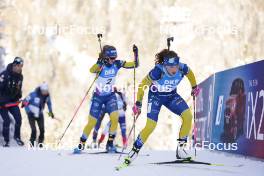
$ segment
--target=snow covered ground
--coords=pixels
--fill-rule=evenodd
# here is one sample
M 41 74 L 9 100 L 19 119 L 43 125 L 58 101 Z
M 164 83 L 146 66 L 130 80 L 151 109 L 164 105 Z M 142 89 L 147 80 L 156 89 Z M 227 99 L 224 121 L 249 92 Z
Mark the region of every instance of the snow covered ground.
M 243 157 L 223 153 L 204 151 L 199 151 L 198 156 L 196 160 L 199 161 L 210 162 L 219 164 L 223 164 L 226 166 L 214 166 L 190 164 L 158 165 L 149 164 L 155 162 L 170 161 L 175 159 L 175 151 L 142 151 L 140 155 L 133 163 L 130 167 L 119 171 L 115 171 L 114 167 L 120 163 L 118 160 L 119 154 L 88 154 L 88 152 L 80 155 L 72 155 L 70 151 L 30 151 L 25 148 L 11 147 L 13 148 L 0 148 L 0 175 L 11 176 L 25 175 L 29 176 L 33 175 L 42 176 L 52 175 L 56 176 L 61 175 L 66 176 L 79 175 L 112 176 L 164 176 L 162 175 L 171 176 L 184 176 L 182 175 L 191 176 L 197 175 L 204 176 L 212 176 L 210 175 L 219 176 L 228 176 L 232 175 L 247 176 L 251 175 L 258 176 L 263 176 L 264 170 L 264 162 Z

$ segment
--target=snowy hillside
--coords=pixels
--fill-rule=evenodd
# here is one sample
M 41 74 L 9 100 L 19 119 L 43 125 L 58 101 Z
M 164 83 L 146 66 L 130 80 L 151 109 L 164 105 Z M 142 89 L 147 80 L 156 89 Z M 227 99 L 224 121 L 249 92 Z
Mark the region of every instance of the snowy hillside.
M 217 164 L 224 164 L 224 166 L 213 166 L 194 164 L 183 164 L 161 165 L 155 165 L 150 163 L 156 162 L 171 161 L 175 159 L 175 151 L 143 151 L 130 167 L 119 171 L 115 171 L 114 167 L 122 161 L 118 161 L 119 154 L 88 154 L 88 152 L 93 152 L 95 151 L 87 151 L 87 153 L 79 155 L 74 155 L 70 154 L 70 151 L 62 151 L 61 153 L 56 151 L 29 151 L 25 148 L 0 148 L 0 161 L 1 165 L 0 170 L 1 175 L 10 176 L 25 175 L 29 176 L 34 175 L 42 176 L 53 175 L 59 176 L 57 175 L 69 176 L 76 175 L 109 176 L 136 176 L 164 176 L 162 175 L 171 176 L 184 176 L 182 175 L 193 176 L 198 174 L 202 176 L 212 176 L 210 175 L 219 176 L 229 176 L 231 175 L 246 176 L 252 175 L 257 176 L 262 176 L 264 171 L 264 162 L 245 158 L 241 156 L 236 156 L 227 154 L 205 151 L 199 151 L 196 161 L 209 162 Z

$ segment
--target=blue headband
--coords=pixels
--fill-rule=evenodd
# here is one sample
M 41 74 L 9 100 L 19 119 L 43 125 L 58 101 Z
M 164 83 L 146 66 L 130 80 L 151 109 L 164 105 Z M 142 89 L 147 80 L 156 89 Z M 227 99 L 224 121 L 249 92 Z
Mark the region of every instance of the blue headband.
M 170 58 L 164 58 L 164 65 L 167 66 L 175 66 L 179 64 L 179 57 L 172 57 Z
M 105 52 L 105 56 L 112 58 L 116 58 L 117 57 L 117 53 L 116 49 L 109 49 L 111 50 L 106 50 Z

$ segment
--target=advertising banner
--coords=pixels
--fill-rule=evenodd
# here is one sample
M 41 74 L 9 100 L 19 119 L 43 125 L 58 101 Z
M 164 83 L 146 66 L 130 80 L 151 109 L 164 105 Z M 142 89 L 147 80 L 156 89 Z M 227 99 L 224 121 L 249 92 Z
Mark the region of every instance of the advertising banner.
M 201 83 L 202 93 L 197 99 L 197 126 L 197 138 L 202 141 L 205 140 L 210 142 L 212 144 L 208 148 L 217 150 L 221 150 L 255 157 L 264 158 L 264 122 L 263 118 L 264 114 L 264 61 L 260 61 L 258 62 L 231 69 L 217 73 Z M 211 91 L 211 85 L 213 86 L 213 90 Z

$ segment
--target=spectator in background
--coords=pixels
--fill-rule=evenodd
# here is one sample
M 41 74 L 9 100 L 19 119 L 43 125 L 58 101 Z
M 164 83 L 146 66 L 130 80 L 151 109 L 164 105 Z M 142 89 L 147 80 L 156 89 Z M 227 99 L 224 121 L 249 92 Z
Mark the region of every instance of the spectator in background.
M 39 147 L 43 147 L 45 129 L 44 124 L 44 118 L 43 111 L 46 103 L 49 111 L 48 115 L 52 118 L 54 118 L 54 115 L 52 110 L 52 106 L 48 85 L 47 83 L 43 83 L 32 92 L 24 99 L 22 103 L 22 107 L 25 107 L 25 110 L 28 117 L 29 122 L 31 129 L 31 133 L 30 142 L 33 147 L 35 145 L 36 137 L 36 121 L 39 129 L 39 136 L 38 141 Z
M 5 143 L 4 142 L 4 147 L 9 147 L 9 136 L 10 120 L 9 113 L 11 113 L 15 120 L 15 127 L 14 138 L 18 145 L 22 146 L 25 144 L 24 143 L 21 139 L 20 133 L 21 125 L 21 115 L 20 110 L 18 106 L 20 102 L 21 101 L 19 101 L 22 96 L 22 87 L 23 77 L 22 73 L 23 63 L 23 59 L 19 57 L 16 57 L 12 63 L 8 64 L 7 68 L 1 73 L 0 74 L 0 114 L 3 119 L 3 135 Z

